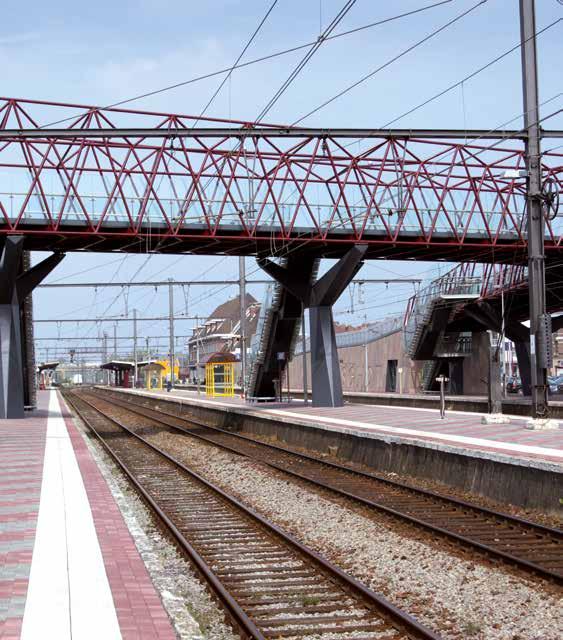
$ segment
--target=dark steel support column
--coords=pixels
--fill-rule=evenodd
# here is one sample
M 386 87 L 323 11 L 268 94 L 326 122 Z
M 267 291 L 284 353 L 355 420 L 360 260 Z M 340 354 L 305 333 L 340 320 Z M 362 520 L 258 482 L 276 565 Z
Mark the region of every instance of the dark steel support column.
M 540 337 L 540 331 L 546 315 L 545 288 L 544 219 L 541 192 L 542 187 L 537 65 L 535 11 L 535 0 L 520 0 L 520 14 L 524 125 L 527 135 L 525 140 L 527 175 L 528 255 L 528 268 L 529 290 L 532 418 L 545 418 L 548 414 L 547 360 L 545 356 L 545 345 Z
M 45 260 L 24 272 L 20 272 L 23 248 L 23 238 L 19 236 L 9 236 L 5 239 L 0 260 L 0 347 L 1 351 L 0 374 L 0 418 L 24 418 L 24 379 L 22 355 L 21 308 L 25 299 L 63 258 L 63 254 L 54 254 Z
M 343 406 L 343 397 L 341 375 L 331 306 L 312 306 L 309 311 L 311 344 L 311 370 L 312 392 L 312 406 L 317 407 L 336 407 Z
M 333 305 L 362 266 L 367 245 L 355 245 L 328 271 L 312 285 L 298 277 L 302 274 L 291 273 L 286 269 L 268 260 L 259 260 L 260 266 L 309 309 L 311 350 L 312 405 L 318 407 L 337 407 L 343 405 L 342 386 L 332 312 Z
M 37 387 L 35 357 L 34 332 L 33 319 L 33 303 L 32 296 L 27 296 L 20 305 L 21 317 L 22 347 L 22 355 L 24 382 L 24 406 L 27 408 L 36 408 L 37 404 Z M 31 266 L 31 257 L 29 251 L 23 251 L 22 263 L 20 272 L 29 270 Z
M 530 342 L 526 341 L 515 341 L 514 344 L 518 363 L 519 373 L 522 385 L 522 392 L 524 396 L 530 396 L 532 387 L 531 376 Z

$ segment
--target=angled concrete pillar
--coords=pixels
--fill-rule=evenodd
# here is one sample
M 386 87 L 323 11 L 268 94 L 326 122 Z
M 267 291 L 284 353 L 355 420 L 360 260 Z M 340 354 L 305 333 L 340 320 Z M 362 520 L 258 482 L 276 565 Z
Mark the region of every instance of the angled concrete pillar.
M 0 418 L 24 418 L 24 400 L 23 355 L 21 328 L 21 307 L 25 299 L 33 290 L 63 258 L 63 254 L 55 254 L 26 271 L 21 272 L 21 261 L 23 249 L 23 236 L 9 236 L 4 240 L 0 260 Z
M 318 407 L 337 407 L 343 405 L 342 386 L 332 311 L 333 305 L 362 266 L 367 245 L 355 245 L 325 274 L 313 284 L 305 280 L 302 274 L 307 271 L 299 268 L 298 263 L 291 268 L 286 268 L 265 259 L 259 260 L 259 265 L 307 307 L 310 311 L 312 405 Z

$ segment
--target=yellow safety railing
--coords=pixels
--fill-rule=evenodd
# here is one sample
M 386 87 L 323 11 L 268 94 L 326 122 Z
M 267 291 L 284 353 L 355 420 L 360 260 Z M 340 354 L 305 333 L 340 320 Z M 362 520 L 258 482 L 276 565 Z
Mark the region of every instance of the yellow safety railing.
M 234 363 L 230 362 L 212 362 L 206 364 L 205 371 L 206 395 L 210 397 L 234 397 Z

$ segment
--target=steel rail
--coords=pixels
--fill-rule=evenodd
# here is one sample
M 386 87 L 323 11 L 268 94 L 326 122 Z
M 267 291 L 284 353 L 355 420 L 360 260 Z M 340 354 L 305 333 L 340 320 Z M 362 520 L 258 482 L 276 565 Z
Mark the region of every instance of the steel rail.
M 539 535 L 553 537 L 563 544 L 563 531 L 535 523 L 519 517 L 496 511 L 454 498 L 444 496 L 432 491 L 415 487 L 314 457 L 303 453 L 298 453 L 277 445 L 261 442 L 247 436 L 223 430 L 190 418 L 186 418 L 158 409 L 142 406 L 146 410 L 154 412 L 157 416 L 149 416 L 138 406 L 132 406 L 129 401 L 118 399 L 114 396 L 109 400 L 97 393 L 99 398 L 114 403 L 134 413 L 145 417 L 234 453 L 245 456 L 300 479 L 384 512 L 415 525 L 447 537 L 466 547 L 471 547 L 489 556 L 497 557 L 510 564 L 517 565 L 529 572 L 536 573 L 558 584 L 563 584 L 563 573 L 551 571 L 547 568 L 450 530 L 357 494 L 300 473 L 286 465 L 279 464 L 268 458 L 257 457 L 247 450 L 228 445 L 163 420 L 162 416 L 192 424 L 235 440 L 243 441 L 255 447 L 271 450 L 291 457 L 295 460 L 300 458 L 317 465 L 331 468 L 343 473 L 352 474 L 405 491 L 476 513 L 516 527 L 526 527 Z
M 332 128 L 255 127 L 250 125 L 242 128 L 228 127 L 204 127 L 182 128 L 142 127 L 82 128 L 0 129 L 0 138 L 9 140 L 34 139 L 143 138 L 235 138 L 239 139 L 250 138 L 356 138 L 369 139 L 374 138 L 397 139 L 459 139 L 463 140 L 480 139 L 527 139 L 526 131 L 515 129 L 500 130 L 480 129 L 398 129 L 376 128 L 372 129 Z M 541 130 L 541 136 L 545 138 L 563 138 L 563 130 Z
M 114 417 L 110 416 L 81 395 L 75 393 L 64 395 L 65 400 L 69 400 L 78 415 L 97 437 L 142 494 L 167 526 L 172 523 L 171 531 L 190 557 L 198 558 L 196 565 L 212 588 L 219 587 L 218 594 L 228 595 L 229 609 L 235 614 L 239 624 L 246 630 L 250 637 L 259 640 L 265 640 L 265 637 L 230 594 L 213 571 L 153 499 L 127 469 L 126 463 L 117 456 L 96 429 L 72 400 L 76 398 L 85 403 L 105 419 L 114 424 L 202 485 L 282 540 L 286 544 L 308 559 L 324 573 L 329 575 L 376 609 L 381 616 L 387 619 L 394 628 L 414 639 L 427 640 L 441 640 L 440 636 L 428 629 L 408 614 L 390 603 L 387 599 L 368 588 L 358 580 L 349 575 L 300 542 L 296 538 L 279 527 L 194 471 L 165 451 L 151 443 Z
M 187 555 L 199 573 L 209 585 L 218 597 L 237 628 L 255 640 L 266 640 L 227 590 L 202 558 L 153 498 L 137 479 L 129 470 L 126 464 L 108 444 L 79 408 L 72 397 L 65 393 L 64 400 L 71 405 L 84 424 L 94 433 L 105 449 L 156 514 L 171 532 L 176 541 Z

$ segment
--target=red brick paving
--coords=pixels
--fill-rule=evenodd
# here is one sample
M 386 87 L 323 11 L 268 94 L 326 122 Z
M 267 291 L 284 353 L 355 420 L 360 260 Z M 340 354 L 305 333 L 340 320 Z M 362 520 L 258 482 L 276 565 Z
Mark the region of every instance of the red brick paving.
M 0 639 L 5 640 L 19 640 L 23 616 L 23 603 L 27 594 L 29 573 L 32 556 L 32 548 L 37 520 L 37 508 L 39 503 L 47 421 L 47 397 L 42 397 L 37 411 L 22 420 L 0 420 L 0 544 L 3 550 L 0 554 L 0 599 L 3 603 L 4 607 L 0 615 Z M 18 548 L 22 540 L 28 542 L 29 549 Z
M 39 409 L 23 420 L 14 421 L 0 420 L 0 544 L 3 550 L 0 554 L 0 600 L 11 604 L 3 619 L 0 615 L 0 639 L 5 640 L 19 640 L 23 617 L 22 603 L 27 595 L 29 573 L 33 550 L 16 548 L 23 541 L 34 541 L 40 493 L 47 423 L 49 394 L 44 392 L 39 394 Z M 150 639 L 173 640 L 177 637 L 112 494 L 63 402 L 60 401 L 65 421 L 87 492 L 123 639 L 128 640 Z M 22 507 L 12 513 L 12 507 Z M 1 527 L 2 523 L 6 524 L 5 531 Z M 2 513 L 2 508 L 11 512 Z
M 151 638 L 161 640 L 173 640 L 177 637 L 121 513 L 105 480 L 74 423 L 69 411 L 61 397 L 59 396 L 63 415 L 81 472 L 90 504 L 104 562 L 124 640 L 139 640 L 139 638 Z

